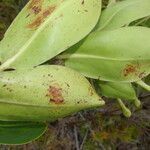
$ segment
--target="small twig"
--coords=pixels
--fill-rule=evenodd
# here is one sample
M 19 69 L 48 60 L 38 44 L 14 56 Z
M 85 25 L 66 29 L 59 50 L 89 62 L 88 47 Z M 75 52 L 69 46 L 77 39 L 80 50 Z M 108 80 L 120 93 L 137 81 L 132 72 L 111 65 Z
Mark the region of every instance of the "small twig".
M 78 138 L 77 129 L 75 125 L 74 126 L 74 130 L 75 140 L 76 146 L 76 150 L 80 150 Z
M 89 130 L 89 128 L 86 132 L 82 142 L 80 146 L 80 150 L 82 150 L 85 142 L 86 141 Z

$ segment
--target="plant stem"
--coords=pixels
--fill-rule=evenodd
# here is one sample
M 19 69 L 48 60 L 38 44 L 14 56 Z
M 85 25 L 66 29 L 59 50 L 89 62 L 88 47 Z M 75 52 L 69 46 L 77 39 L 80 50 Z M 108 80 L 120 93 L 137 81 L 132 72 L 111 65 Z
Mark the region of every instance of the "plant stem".
M 139 99 L 137 97 L 134 101 L 135 106 L 138 108 L 140 108 L 141 104 L 141 103 Z
M 120 106 L 125 117 L 129 118 L 131 116 L 131 112 L 124 104 L 121 99 L 117 99 L 118 102 Z
M 140 80 L 141 81 L 137 81 L 136 83 L 148 91 L 150 91 L 150 86 L 145 83 L 144 81 Z

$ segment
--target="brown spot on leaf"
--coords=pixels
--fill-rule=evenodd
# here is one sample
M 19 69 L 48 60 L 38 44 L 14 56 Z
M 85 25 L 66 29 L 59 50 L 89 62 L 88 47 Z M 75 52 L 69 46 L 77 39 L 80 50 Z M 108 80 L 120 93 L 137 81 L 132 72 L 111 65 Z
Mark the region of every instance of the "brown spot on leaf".
M 36 28 L 40 26 L 42 22 L 42 18 L 40 16 L 35 19 L 37 20 L 35 20 L 30 24 L 26 27 L 30 28 Z
M 81 4 L 84 5 L 84 0 L 82 0 Z
M 51 6 L 49 7 L 45 10 L 41 11 L 39 15 L 34 19 L 36 20 L 33 20 L 33 22 L 32 22 L 26 26 L 31 29 L 35 29 L 41 25 L 45 20 L 47 17 L 51 15 L 56 8 L 56 6 Z
M 133 74 L 137 75 L 139 71 L 139 65 L 132 65 L 128 64 L 123 71 L 123 73 L 125 77 L 129 75 Z
M 37 6 L 33 6 L 32 9 L 33 13 L 37 15 L 39 12 L 40 14 L 41 8 Z
M 44 11 L 43 12 L 42 14 L 44 18 L 45 18 L 53 13 L 53 12 L 56 8 L 56 6 L 49 6 L 51 7 L 47 7 L 49 8 Z
M 42 6 L 43 0 L 31 0 L 29 3 L 28 8 L 31 12 L 32 13 L 36 15 L 39 13 L 40 13 L 41 9 L 42 11 Z
M 50 102 L 52 102 L 56 104 L 62 104 L 64 101 L 64 99 L 62 95 L 62 89 L 58 86 L 60 85 L 52 85 L 54 86 L 49 86 L 48 93 L 46 96 L 50 97 Z

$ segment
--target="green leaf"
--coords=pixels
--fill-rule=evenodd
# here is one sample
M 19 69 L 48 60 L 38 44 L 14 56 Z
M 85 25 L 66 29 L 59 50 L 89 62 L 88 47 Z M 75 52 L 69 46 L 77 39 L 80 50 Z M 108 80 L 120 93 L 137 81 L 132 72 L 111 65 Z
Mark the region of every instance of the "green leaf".
M 9 120 L 16 121 L 53 121 L 59 118 L 64 117 L 81 110 L 86 109 L 98 107 L 104 104 L 104 101 L 96 94 L 94 89 L 93 89 L 88 81 L 82 76 L 78 73 L 72 70 L 62 66 L 53 66 L 46 65 L 48 66 L 40 66 L 33 69 L 25 69 L 16 71 L 2 72 L 0 74 L 0 120 L 11 121 Z
M 24 144 L 32 141 L 38 138 L 46 131 L 47 127 L 45 123 L 39 123 L 23 122 L 8 122 L 0 121 L 0 144 Z
M 97 26 L 97 30 L 109 30 L 119 28 L 127 25 L 132 22 L 141 18 L 142 18 L 146 17 L 150 15 L 150 0 L 123 0 L 125 1 L 118 2 L 110 7 L 106 8 L 102 13 L 99 21 Z
M 108 31 L 98 31 L 93 33 L 83 41 L 82 45 L 78 47 L 77 46 L 69 50 L 59 58 L 66 59 L 65 65 L 78 71 L 84 75 L 88 77 L 102 80 L 106 81 L 129 82 L 133 82 L 139 80 L 144 77 L 148 75 L 150 72 L 150 29 L 145 27 L 125 27 L 114 30 Z
M 101 0 L 62 0 L 31 0 L 20 13 L 14 21 L 6 33 L 4 38 L 0 44 L 0 62 L 3 64 L 0 66 L 0 70 L 3 70 L 7 68 L 20 68 L 31 67 L 36 66 L 52 58 L 76 43 L 86 36 L 94 27 L 97 22 L 100 15 L 101 9 Z
M 132 87 L 131 83 L 127 83 L 115 82 L 111 82 L 99 81 L 100 90 L 102 95 L 110 98 L 114 98 L 119 99 L 117 98 L 133 101 L 135 99 L 137 99 L 137 97 L 133 87 Z
M 107 97 L 110 98 L 120 99 L 127 100 L 133 102 L 134 102 L 135 106 L 139 108 L 141 106 L 141 102 L 139 101 L 137 95 L 136 97 L 136 93 L 134 89 L 135 88 L 133 88 L 131 83 L 114 82 L 111 82 L 99 81 L 100 90 L 102 95 Z

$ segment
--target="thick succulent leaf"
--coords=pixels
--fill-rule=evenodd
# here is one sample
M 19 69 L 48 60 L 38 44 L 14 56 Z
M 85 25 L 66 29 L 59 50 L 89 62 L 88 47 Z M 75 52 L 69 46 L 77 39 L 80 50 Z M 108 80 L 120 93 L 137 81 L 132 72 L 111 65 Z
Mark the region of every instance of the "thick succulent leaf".
M 102 13 L 99 21 L 97 26 L 97 30 L 106 30 L 115 29 L 127 25 L 133 21 L 137 20 L 139 19 L 150 15 L 150 0 L 123 0 L 125 1 L 118 2 L 110 7 L 106 8 Z
M 39 123 L 23 122 L 8 122 L 0 121 L 0 144 L 24 144 L 32 141 L 38 138 L 46 131 L 47 127 L 45 123 Z
M 103 105 L 104 101 L 96 94 L 94 90 L 86 79 L 78 73 L 72 70 L 65 67 L 59 66 L 52 66 L 46 65 L 48 66 L 40 66 L 33 69 L 21 70 L 17 71 L 3 72 L 0 73 L 0 120 L 29 121 L 52 121 L 57 119 L 79 111 L 84 109 L 97 107 Z
M 31 0 L 20 13 L 9 28 L 0 44 L 0 60 L 1 64 L 0 70 L 3 70 L 9 67 L 11 68 L 32 67 L 40 64 L 55 56 L 69 47 L 76 43 L 87 35 L 93 28 L 97 22 L 100 15 L 101 9 L 101 0 L 57 0 Z
M 150 29 L 145 27 L 125 27 L 114 30 L 108 31 L 98 31 L 91 34 L 79 47 L 75 47 L 67 51 L 68 52 L 61 56 L 61 58 L 66 59 L 66 66 L 68 66 L 79 71 L 81 73 L 88 77 L 89 77 L 106 81 L 112 81 L 133 82 L 138 80 L 146 76 L 150 73 Z
M 133 100 L 137 99 L 135 91 L 131 84 L 131 83 L 114 82 L 111 82 L 99 81 L 100 90 L 102 95 L 110 98 L 114 98 L 119 99 L 117 98 L 128 100 L 135 101 Z

